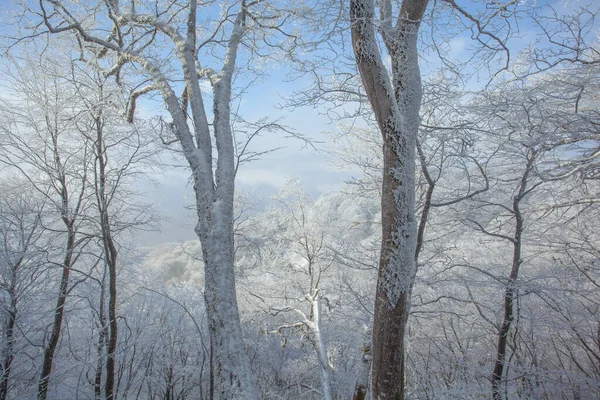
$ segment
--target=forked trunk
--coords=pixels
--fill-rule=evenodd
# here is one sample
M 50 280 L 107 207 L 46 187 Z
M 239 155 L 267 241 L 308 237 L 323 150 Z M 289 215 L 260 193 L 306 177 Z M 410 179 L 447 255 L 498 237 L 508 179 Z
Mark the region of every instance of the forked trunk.
M 417 49 L 417 34 L 421 19 L 427 6 L 427 0 L 403 0 L 394 26 L 391 4 L 381 9 L 382 17 L 380 32 L 392 60 L 392 75 L 391 80 L 382 59 L 375 33 L 375 8 L 373 0 L 350 0 L 351 29 L 353 48 L 362 81 L 383 139 L 382 228 L 382 244 L 376 295 L 373 332 L 371 392 L 373 400 L 404 400 L 404 339 L 409 311 L 410 295 L 416 271 L 417 229 L 415 218 L 415 196 L 416 140 L 420 122 L 419 115 L 421 96 L 421 85 Z

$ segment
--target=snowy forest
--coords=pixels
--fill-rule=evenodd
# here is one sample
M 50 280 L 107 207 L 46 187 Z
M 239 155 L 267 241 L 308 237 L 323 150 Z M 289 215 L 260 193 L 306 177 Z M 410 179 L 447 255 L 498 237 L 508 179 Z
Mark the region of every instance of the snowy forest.
M 592 0 L 4 0 L 0 34 L 0 399 L 134 399 L 179 400 L 280 399 L 425 400 L 600 399 L 600 23 L 600 3 Z M 323 160 L 300 178 L 302 167 L 268 190 L 239 182 L 239 177 L 255 175 L 252 165 L 289 171 L 285 159 L 292 145 Z M 186 205 L 171 205 L 193 240 L 147 239 L 179 222 L 163 214 L 155 195 L 166 191 L 170 170 L 185 174 L 185 187 L 169 196 L 186 200 Z M 314 185 L 327 168 L 344 176 L 326 191 Z

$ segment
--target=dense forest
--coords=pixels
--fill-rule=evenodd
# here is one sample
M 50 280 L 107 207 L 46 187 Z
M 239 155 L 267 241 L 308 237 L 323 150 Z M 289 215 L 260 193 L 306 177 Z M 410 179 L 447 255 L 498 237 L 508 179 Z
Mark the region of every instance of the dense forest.
M 0 399 L 284 399 L 423 400 L 600 399 L 600 31 L 598 2 L 489 0 L 294 0 L 131 0 L 21 0 L 7 3 L 1 27 L 0 138 Z M 312 198 L 311 182 L 290 176 L 274 195 L 239 187 L 235 176 L 253 163 L 266 162 L 288 141 L 325 153 L 330 164 L 351 178 Z M 146 189 L 161 190 L 160 175 L 182 165 L 190 181 L 181 196 L 190 199 L 190 207 L 174 210 L 185 217 L 195 240 L 148 245 L 143 238 L 169 224 Z M 277 116 L 279 111 L 291 116 L 308 108 L 328 117 L 329 126 L 295 127 Z M 279 98 L 274 104 L 266 93 L 277 90 Z

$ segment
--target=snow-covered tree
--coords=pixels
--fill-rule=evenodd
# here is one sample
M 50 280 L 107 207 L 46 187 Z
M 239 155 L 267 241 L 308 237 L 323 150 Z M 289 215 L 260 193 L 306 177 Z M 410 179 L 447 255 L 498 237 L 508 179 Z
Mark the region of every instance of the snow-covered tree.
M 415 153 L 417 134 L 420 122 L 419 115 L 422 91 L 417 48 L 418 30 L 428 2 L 424 0 L 404 0 L 394 16 L 391 2 L 385 3 L 381 9 L 381 34 L 392 61 L 392 74 L 390 78 L 380 52 L 376 34 L 374 1 L 353 0 L 350 4 L 350 12 L 353 47 L 361 77 L 383 139 L 382 230 L 382 249 L 375 304 L 373 335 L 372 385 L 371 390 L 374 399 L 404 399 L 404 338 L 409 310 L 410 294 L 416 270 L 415 258 L 417 229 L 415 218 Z
M 50 0 L 40 3 L 37 12 L 41 14 L 45 28 L 52 33 L 71 32 L 79 39 L 84 58 L 87 45 L 99 50 L 99 56 L 106 56 L 106 74 L 140 85 L 132 92 L 129 113 L 131 119 L 139 96 L 151 92 L 159 92 L 171 120 L 165 124 L 166 134 L 179 144 L 191 171 L 196 203 L 197 221 L 195 230 L 202 244 L 205 272 L 205 293 L 216 377 L 215 397 L 229 399 L 238 398 L 251 399 L 257 397 L 253 375 L 244 349 L 236 297 L 234 270 L 233 201 L 236 168 L 231 116 L 232 85 L 239 61 L 252 68 L 253 53 L 243 59 L 238 54 L 243 47 L 253 49 L 263 45 L 267 52 L 286 51 L 295 45 L 296 37 L 284 32 L 287 17 L 292 15 L 271 2 L 200 3 L 196 1 L 145 4 L 110 2 L 99 4 L 95 2 L 66 2 Z M 207 96 L 203 83 L 212 87 L 212 113 L 205 108 L 204 100 Z M 96 24 L 85 23 L 92 16 Z
M 31 330 L 28 320 L 33 315 L 26 315 L 32 311 L 34 293 L 41 288 L 41 281 L 45 276 L 43 265 L 45 253 L 42 222 L 44 202 L 39 197 L 25 191 L 30 188 L 26 181 L 18 179 L 6 179 L 1 182 L 2 197 L 0 201 L 0 286 L 1 321 L 0 330 L 2 335 L 0 344 L 1 354 L 0 399 L 5 400 L 9 398 L 9 393 L 18 393 L 11 383 L 24 378 L 23 368 L 18 364 L 25 362 L 23 358 L 27 353 L 27 340 Z M 14 368 L 19 376 L 15 380 L 11 374 Z

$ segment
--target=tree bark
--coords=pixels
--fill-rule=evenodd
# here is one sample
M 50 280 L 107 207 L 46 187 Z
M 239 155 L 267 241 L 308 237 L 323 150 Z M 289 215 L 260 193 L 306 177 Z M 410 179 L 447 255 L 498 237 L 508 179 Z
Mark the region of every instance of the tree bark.
M 102 376 L 104 365 L 105 365 L 104 360 L 107 332 L 108 330 L 106 325 L 104 305 L 105 303 L 105 285 L 106 271 L 101 283 L 100 304 L 98 319 L 99 329 L 99 334 L 97 346 L 98 359 L 96 365 L 96 370 L 94 382 L 94 396 L 95 400 L 100 400 L 102 396 Z
M 18 297 L 16 292 L 17 272 L 24 259 L 22 257 L 13 267 L 11 281 L 11 285 L 9 289 L 10 303 L 7 315 L 8 321 L 4 335 L 5 348 L 3 350 L 4 356 L 2 362 L 2 374 L 0 378 L 0 400 L 6 400 L 8 397 L 8 385 L 12 364 L 14 357 L 14 330 L 16 321 Z
M 53 360 L 60 336 L 65 309 L 65 305 L 68 292 L 68 286 L 74 248 L 75 242 L 74 221 L 67 222 L 68 234 L 66 249 L 66 253 L 63 264 L 59 292 L 54 310 L 54 320 L 50 337 L 48 344 L 45 350 L 42 365 L 42 369 L 38 386 L 38 400 L 46 400 L 50 377 L 53 365 Z
M 374 0 L 350 0 L 351 29 L 354 53 L 363 84 L 383 138 L 383 153 L 384 165 L 382 189 L 382 246 L 376 294 L 373 333 L 373 353 L 371 389 L 373 399 L 404 400 L 404 338 L 409 310 L 410 294 L 416 271 L 415 255 L 417 251 L 417 229 L 415 219 L 415 149 L 419 122 L 419 112 L 421 97 L 421 85 L 417 51 L 417 34 L 420 22 L 427 5 L 427 0 L 404 0 L 401 5 L 396 26 L 392 26 L 391 4 L 381 9 L 382 17 L 381 29 L 384 41 L 392 59 L 392 83 L 382 61 L 375 36 L 374 9 Z

